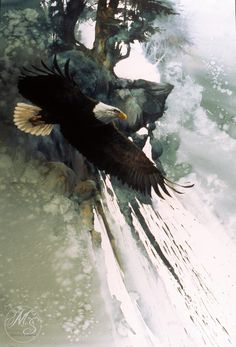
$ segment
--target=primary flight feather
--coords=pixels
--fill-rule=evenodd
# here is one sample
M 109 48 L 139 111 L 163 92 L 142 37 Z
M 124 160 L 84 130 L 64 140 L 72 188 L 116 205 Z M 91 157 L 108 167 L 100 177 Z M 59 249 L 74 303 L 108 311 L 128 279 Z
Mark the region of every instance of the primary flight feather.
M 69 60 L 65 63 L 64 72 L 61 71 L 55 58 L 51 69 L 42 62 L 42 68 L 34 67 L 32 71 L 25 69 L 19 79 L 18 84 L 19 93 L 26 99 L 30 101 L 33 105 L 22 103 L 17 103 L 14 113 L 14 122 L 20 130 L 36 135 L 49 135 L 53 128 L 53 124 L 59 124 L 62 133 L 69 143 L 73 146 L 100 170 L 104 170 L 106 173 L 116 177 L 123 183 L 127 183 L 132 188 L 144 194 L 151 195 L 151 188 L 153 188 L 159 197 L 163 197 L 162 191 L 170 196 L 167 186 L 176 191 L 175 184 L 168 180 L 161 172 L 146 156 L 138 147 L 117 129 L 113 122 L 116 118 L 125 119 L 128 117 L 119 109 L 93 99 L 83 94 L 78 86 L 69 74 Z

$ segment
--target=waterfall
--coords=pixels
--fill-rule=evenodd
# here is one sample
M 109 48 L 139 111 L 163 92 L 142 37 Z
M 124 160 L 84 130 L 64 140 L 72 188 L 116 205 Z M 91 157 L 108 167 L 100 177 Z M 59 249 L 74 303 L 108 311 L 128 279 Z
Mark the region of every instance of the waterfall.
M 158 66 L 161 76 L 161 81 L 172 83 L 175 87 L 167 101 L 167 110 L 162 118 L 158 121 L 154 136 L 166 144 L 161 158 L 168 175 L 183 181 L 189 180 L 195 183 L 195 187 L 182 196 L 169 197 L 164 201 L 153 198 L 152 206 L 143 204 L 136 199 L 136 203 L 126 201 L 125 218 L 119 211 L 120 201 L 114 191 L 111 198 L 112 187 L 108 179 L 104 184 L 104 210 L 110 223 L 116 246 L 113 256 L 122 255 L 126 270 L 122 272 L 124 282 L 131 293 L 138 293 L 137 300 L 132 302 L 139 310 L 136 314 L 137 319 L 140 313 L 154 335 L 160 340 L 155 345 L 172 346 L 229 346 L 235 344 L 234 310 L 236 278 L 234 268 L 235 260 L 235 164 L 232 156 L 235 151 L 235 119 L 234 115 L 235 97 L 235 69 L 233 65 L 235 58 L 235 37 L 233 11 L 233 0 L 225 6 L 213 0 L 203 4 L 182 1 L 181 18 L 170 18 L 164 23 L 165 33 L 155 37 L 146 47 L 147 58 Z M 183 50 L 181 46 L 189 41 L 193 45 Z M 146 326 L 138 331 L 146 334 Z M 146 338 L 146 345 L 154 342 Z M 139 266 L 144 260 L 146 265 Z M 207 22 L 207 30 L 203 27 Z
M 150 158 L 152 141 L 156 141 L 162 144 L 161 160 L 168 177 L 180 182 L 190 181 L 196 185 L 191 189 L 185 190 L 183 195 L 173 194 L 163 200 L 153 194 L 151 203 L 146 202 L 107 176 L 100 174 L 101 191 L 96 196 L 83 201 L 75 194 L 71 197 L 75 182 L 75 173 L 64 164 L 49 162 L 34 148 L 29 154 L 24 148 L 26 142 L 7 125 L 1 124 L 0 149 L 0 332 L 1 345 L 8 346 L 12 343 L 28 343 L 27 335 L 22 334 L 20 324 L 15 332 L 12 316 L 24 308 L 37 316 L 36 334 L 31 342 L 31 346 L 130 347 L 224 347 L 236 345 L 235 313 L 236 301 L 235 291 L 236 283 L 236 244 L 235 239 L 236 219 L 235 214 L 236 202 L 234 154 L 236 150 L 235 97 L 236 90 L 234 0 L 222 3 L 216 0 L 178 0 L 179 15 L 160 19 L 158 23 L 162 29 L 144 49 L 144 54 L 136 44 L 131 56 L 130 78 L 145 78 L 145 73 L 140 76 L 140 60 L 145 71 L 145 52 L 150 80 L 172 83 L 174 88 L 167 100 L 167 108 L 162 118 L 157 121 L 152 140 L 148 139 L 144 150 Z M 68 157 L 69 150 L 60 150 L 61 156 Z M 131 68 L 137 62 L 137 71 Z M 120 73 L 127 73 L 120 67 Z
M 223 245 L 228 245 L 228 239 L 220 229 L 215 235 L 189 211 L 184 206 L 178 198 L 174 197 L 163 200 L 154 199 L 153 206 L 143 204 L 138 201 L 136 206 L 129 205 L 132 221 L 132 226 L 128 225 L 125 215 L 121 213 L 116 195 L 108 178 L 104 181 L 102 209 L 103 213 L 95 211 L 97 229 L 102 233 L 102 247 L 106 260 L 106 277 L 110 294 L 119 304 L 121 315 L 115 323 L 118 331 L 121 324 L 125 322 L 126 335 L 130 338 L 131 345 L 138 346 L 230 346 L 233 331 L 229 331 L 227 317 L 224 311 L 224 300 L 221 296 L 220 284 L 222 272 L 213 278 L 212 274 L 215 268 L 221 267 L 221 259 L 214 257 L 215 252 L 220 252 Z M 197 194 L 192 191 L 191 202 Z M 230 258 L 224 260 L 230 267 Z M 187 194 L 182 200 L 186 202 L 188 198 Z M 169 334 L 165 333 L 168 326 Z M 102 218 L 106 218 L 105 224 Z

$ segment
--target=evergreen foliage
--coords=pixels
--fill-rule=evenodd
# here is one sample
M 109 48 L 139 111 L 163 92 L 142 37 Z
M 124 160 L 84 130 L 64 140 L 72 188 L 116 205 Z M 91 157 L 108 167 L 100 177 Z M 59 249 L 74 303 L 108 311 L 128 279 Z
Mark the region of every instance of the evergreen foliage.
M 130 53 L 132 43 L 136 40 L 140 42 L 145 42 L 160 29 L 156 23 L 156 17 L 161 16 L 172 15 L 176 13 L 169 1 L 149 0 L 109 0 L 90 1 L 80 0 L 58 0 L 56 1 L 50 0 L 44 2 L 48 8 L 48 14 L 51 21 L 54 33 L 54 40 L 53 51 L 60 51 L 67 50 L 75 47 L 86 52 L 88 55 L 92 56 L 112 72 L 114 67 L 119 61 L 128 57 Z M 90 52 L 82 43 L 77 41 L 75 37 L 75 32 L 77 23 L 89 18 L 92 17 L 96 23 L 95 30 L 95 38 L 93 48 Z

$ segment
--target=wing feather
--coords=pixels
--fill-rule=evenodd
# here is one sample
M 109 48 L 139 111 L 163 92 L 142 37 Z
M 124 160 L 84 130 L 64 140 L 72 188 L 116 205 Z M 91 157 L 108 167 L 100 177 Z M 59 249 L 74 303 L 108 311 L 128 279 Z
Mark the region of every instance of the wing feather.
M 64 75 L 59 66 L 56 58 L 54 58 L 52 68 L 50 68 L 41 60 L 42 67 L 37 67 L 32 65 L 32 69 L 24 68 L 22 73 L 18 81 L 18 86 L 19 92 L 22 96 L 41 108 L 48 113 L 57 117 L 58 115 L 68 117 L 68 113 L 72 117 L 78 115 L 78 111 L 84 104 L 93 101 L 83 94 L 78 86 L 71 77 L 69 73 L 69 60 L 66 61 L 64 68 Z
M 117 177 L 121 182 L 126 183 L 131 187 L 147 195 L 151 195 L 152 186 L 158 196 L 163 198 L 162 192 L 170 196 L 167 186 L 174 191 L 180 193 L 176 188 L 174 183 L 167 179 L 160 170 L 146 156 L 137 146 L 126 137 L 112 124 L 102 125 L 98 127 L 93 124 L 92 110 L 97 102 L 85 96 L 74 81 L 69 72 L 69 59 L 66 63 L 63 72 L 59 66 L 56 58 L 54 58 L 52 68 L 49 68 L 42 60 L 42 67 L 33 67 L 33 71 L 25 68 L 18 82 L 18 86 L 20 94 L 43 110 L 42 114 L 46 114 L 50 123 L 58 122 L 61 126 L 61 130 L 66 139 L 84 155 L 85 157 L 99 168 L 107 173 Z M 68 120 L 62 124 L 60 121 L 65 116 Z M 89 126 L 86 131 L 84 127 L 86 121 Z M 78 111 L 82 109 L 80 117 L 78 117 Z M 185 187 L 190 187 L 193 185 L 189 185 Z
M 165 194 L 171 197 L 171 195 L 167 188 L 168 186 L 172 190 L 178 192 L 175 187 L 175 184 L 166 178 L 163 174 L 146 156 L 139 148 L 119 131 L 112 123 L 99 128 L 99 131 L 94 131 L 89 137 L 93 139 L 94 147 L 91 152 L 91 143 L 89 149 L 88 153 L 85 148 L 82 152 L 83 154 L 100 169 L 104 170 L 106 173 L 116 177 L 123 183 L 127 183 L 132 188 L 150 196 L 151 194 L 151 189 L 152 187 L 159 197 L 164 199 Z
M 41 63 L 44 68 L 47 72 L 48 73 L 54 74 L 54 71 L 47 66 L 43 60 L 41 60 Z
M 66 64 L 65 62 L 64 70 L 65 76 L 68 80 L 72 80 L 71 79 L 69 68 L 70 59 L 67 59 Z
M 53 72 L 54 72 L 58 73 L 61 77 L 65 77 L 64 76 L 58 64 L 57 59 L 55 54 L 53 61 Z

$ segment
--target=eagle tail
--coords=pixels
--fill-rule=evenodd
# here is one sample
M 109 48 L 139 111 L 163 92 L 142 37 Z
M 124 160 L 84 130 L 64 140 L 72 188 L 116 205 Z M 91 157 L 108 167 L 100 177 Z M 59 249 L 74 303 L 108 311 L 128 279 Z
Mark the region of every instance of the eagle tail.
M 27 133 L 38 136 L 41 135 L 41 136 L 45 136 L 50 134 L 53 128 L 53 124 L 47 124 L 43 119 L 42 115 L 39 114 L 42 109 L 36 106 L 24 103 L 17 103 L 16 108 L 15 106 L 13 120 L 17 128 Z

